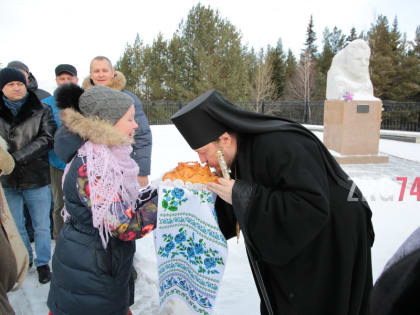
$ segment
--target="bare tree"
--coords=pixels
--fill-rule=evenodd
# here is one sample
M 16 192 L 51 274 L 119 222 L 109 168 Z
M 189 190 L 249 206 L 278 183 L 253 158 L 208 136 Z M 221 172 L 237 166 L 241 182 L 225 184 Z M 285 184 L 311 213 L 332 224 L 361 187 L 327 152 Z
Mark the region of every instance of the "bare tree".
M 294 99 L 303 100 L 305 105 L 304 116 L 304 121 L 306 122 L 310 119 L 311 115 L 310 106 L 309 106 L 311 98 L 315 91 L 315 61 L 311 57 L 311 56 L 308 50 L 301 57 L 300 63 L 297 65 L 296 70 L 292 78 L 288 83 L 286 89 L 288 96 Z
M 265 101 L 272 101 L 276 100 L 276 88 L 274 83 L 272 79 L 273 70 L 273 66 L 268 58 L 263 58 L 262 53 L 259 59 L 252 91 L 253 91 L 253 95 L 256 102 L 256 111 L 261 112 L 262 102 Z

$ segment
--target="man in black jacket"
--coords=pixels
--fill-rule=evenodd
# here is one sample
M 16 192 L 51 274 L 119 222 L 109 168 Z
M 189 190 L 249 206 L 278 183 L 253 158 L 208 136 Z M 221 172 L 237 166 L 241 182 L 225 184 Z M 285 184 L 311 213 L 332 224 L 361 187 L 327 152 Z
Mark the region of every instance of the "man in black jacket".
M 22 62 L 17 60 L 15 60 L 8 63 L 7 67 L 14 68 L 22 72 L 26 79 L 27 86 L 27 90 L 34 92 L 38 98 L 42 102 L 46 98 L 52 96 L 48 92 L 38 87 L 38 83 L 34 75 L 30 71 L 28 66 Z M 34 240 L 34 230 L 32 224 L 30 215 L 28 210 L 27 205 L 24 205 L 24 210 L 26 225 L 26 227 L 30 241 L 33 242 Z M 51 235 L 53 235 L 53 226 L 51 226 Z M 51 213 L 51 220 L 52 218 L 52 211 Z
M 23 201 L 28 206 L 35 232 L 35 246 L 36 258 L 34 262 L 38 272 L 40 283 L 46 283 L 51 279 L 49 264 L 51 253 L 50 230 L 50 216 L 51 194 L 49 186 L 50 181 L 48 157 L 48 152 L 53 146 L 53 136 L 56 129 L 56 124 L 51 110 L 48 106 L 41 103 L 33 92 L 27 90 L 25 76 L 19 71 L 13 68 L 6 68 L 0 71 L 0 135 L 7 141 L 10 153 L 13 157 L 16 165 L 14 171 L 9 175 L 1 177 L 1 182 L 4 188 L 5 195 L 16 224 L 29 253 L 31 264 L 34 259 L 25 226 L 25 219 L 23 213 Z
M 7 67 L 14 68 L 22 72 L 25 76 L 27 83 L 27 90 L 34 92 L 40 101 L 50 96 L 51 96 L 51 94 L 44 90 L 38 87 L 38 83 L 35 77 L 30 71 L 27 65 L 20 61 L 15 60 L 8 63 Z
M 246 111 L 234 106 L 215 90 L 210 90 L 191 102 L 170 118 L 191 147 L 198 153 L 200 160 L 222 174 L 217 151 L 222 152 L 233 179 L 219 178 L 219 184 L 208 183 L 206 187 L 218 195 L 215 205 L 221 230 L 226 238 L 235 237 L 237 222 L 242 231 L 252 271 L 261 299 L 261 314 L 306 314 L 315 315 L 368 314 L 368 298 L 372 285 L 371 252 L 374 236 L 371 220 L 371 211 L 360 192 L 317 137 L 298 123 L 274 117 Z

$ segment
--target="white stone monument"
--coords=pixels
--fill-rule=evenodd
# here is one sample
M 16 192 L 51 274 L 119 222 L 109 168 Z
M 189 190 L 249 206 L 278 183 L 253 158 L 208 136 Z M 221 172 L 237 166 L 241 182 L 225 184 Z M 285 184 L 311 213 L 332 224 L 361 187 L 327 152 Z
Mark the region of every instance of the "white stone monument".
M 384 163 L 388 162 L 388 157 L 378 155 L 379 138 L 381 121 L 382 103 L 373 93 L 373 87 L 370 79 L 369 70 L 370 48 L 364 40 L 359 39 L 350 43 L 333 58 L 332 63 L 327 75 L 327 84 L 326 99 L 324 109 L 324 143 L 333 153 L 338 162 L 344 164 L 375 163 Z
M 326 100 L 344 100 L 348 94 L 351 94 L 352 100 L 369 101 L 381 101 L 373 95 L 373 87 L 370 79 L 369 70 L 370 49 L 367 43 L 361 39 L 357 39 L 348 44 L 345 48 L 337 53 L 334 57 L 330 68 L 327 75 L 327 81 Z

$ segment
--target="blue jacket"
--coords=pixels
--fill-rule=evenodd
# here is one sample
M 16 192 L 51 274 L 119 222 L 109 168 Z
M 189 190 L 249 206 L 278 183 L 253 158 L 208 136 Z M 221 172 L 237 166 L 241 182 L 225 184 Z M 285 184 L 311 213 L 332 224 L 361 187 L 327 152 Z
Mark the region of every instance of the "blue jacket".
M 105 250 L 104 248 L 98 230 L 93 227 L 91 210 L 87 201 L 82 198 L 80 190 L 86 191 L 85 182 L 81 181 L 83 169 L 84 159 L 76 155 L 77 150 L 84 144 L 83 138 L 94 142 L 94 136 L 102 132 L 97 121 L 77 120 L 79 128 L 75 133 L 69 132 L 67 128 L 76 119 L 65 120 L 68 109 L 63 111 L 63 123 L 55 135 L 56 144 L 55 150 L 60 158 L 69 163 L 69 169 L 64 179 L 63 190 L 65 198 L 65 207 L 70 216 L 65 222 L 57 240 L 54 254 L 52 260 L 52 276 L 47 304 L 51 312 L 55 315 L 77 315 L 81 314 L 98 315 L 126 315 L 129 307 L 134 303 L 134 280 L 132 276 L 133 260 L 135 249 L 135 240 L 122 240 L 114 236 L 110 237 Z M 134 212 L 142 212 L 141 221 L 137 220 L 137 224 L 144 225 L 151 221 L 156 227 L 156 210 L 150 211 L 145 209 L 145 203 L 139 202 Z M 157 203 L 157 196 L 155 191 L 147 202 Z M 94 130 L 90 136 L 86 134 L 86 130 L 90 131 Z M 141 238 L 147 233 L 135 236 Z
M 66 163 L 59 158 L 55 153 L 53 149 L 52 149 L 48 152 L 48 156 L 50 165 L 60 170 L 64 170 Z M 54 96 L 50 96 L 42 100 L 42 102 L 48 105 L 49 105 L 52 110 L 54 117 L 58 127 L 62 124 L 61 123 L 58 115 L 59 111 L 55 104 L 55 98 Z

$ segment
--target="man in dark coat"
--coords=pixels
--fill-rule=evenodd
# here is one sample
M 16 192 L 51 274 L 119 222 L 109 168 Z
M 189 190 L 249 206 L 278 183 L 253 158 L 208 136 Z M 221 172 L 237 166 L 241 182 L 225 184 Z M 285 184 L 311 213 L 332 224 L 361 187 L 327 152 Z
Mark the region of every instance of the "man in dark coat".
M 128 309 L 134 302 L 134 280 L 132 275 L 135 240 L 131 237 L 119 238 L 115 231 L 135 233 L 132 229 L 133 225 L 140 227 L 152 220 L 155 227 L 157 208 L 153 206 L 154 211 L 148 212 L 151 216 L 146 217 L 146 202 L 139 203 L 140 207 L 136 207 L 136 214 L 130 217 L 133 222 L 120 229 L 116 228 L 107 241 L 106 249 L 100 234 L 100 228 L 94 226 L 94 219 L 90 198 L 89 182 L 87 175 L 89 157 L 77 155 L 86 140 L 104 147 L 128 145 L 126 138 L 112 126 L 133 103 L 133 98 L 109 88 L 100 86 L 90 89 L 81 95 L 83 90 L 74 85 L 62 85 L 56 94 L 56 104 L 60 111 L 60 117 L 62 124 L 55 134 L 55 151 L 58 157 L 68 163 L 68 170 L 64 176 L 63 187 L 67 217 L 57 240 L 53 260 L 53 274 L 47 304 L 53 315 L 89 314 L 94 315 L 126 315 L 131 313 Z M 74 95 L 75 104 L 67 103 L 66 95 Z M 157 192 L 148 197 L 157 202 Z M 142 213 L 142 221 L 136 221 L 139 213 Z M 103 192 L 103 199 L 108 198 L 107 193 Z M 135 236 L 139 238 L 146 234 Z
M 13 68 L 6 68 L 0 71 L 0 135 L 7 141 L 10 153 L 15 161 L 15 169 L 10 175 L 2 176 L 1 180 L 7 201 L 21 236 L 29 253 L 30 265 L 33 260 L 32 249 L 25 226 L 25 220 L 23 212 L 23 201 L 27 205 L 32 221 L 35 232 L 35 247 L 36 257 L 34 262 L 38 272 L 40 283 L 47 283 L 50 279 L 49 263 L 51 256 L 50 225 L 50 216 L 51 194 L 49 186 L 50 182 L 48 152 L 53 146 L 53 136 L 57 126 L 54 120 L 51 109 L 46 105 L 42 104 L 34 93 L 26 89 L 26 79 L 21 72 Z
M 246 111 L 234 106 L 214 90 L 210 90 L 191 102 L 170 118 L 191 147 L 197 152 L 202 163 L 206 163 L 221 173 L 217 155 L 218 150 L 222 151 L 233 179 L 220 178 L 218 184 L 207 183 L 207 187 L 218 195 L 216 206 L 220 228 L 227 239 L 236 235 L 235 227 L 238 223 L 242 231 L 252 271 L 261 299 L 261 314 L 305 314 L 316 315 L 367 314 L 369 293 L 372 286 L 371 252 L 374 236 L 371 220 L 371 212 L 361 193 L 336 162 L 322 143 L 309 131 L 299 124 L 287 120 Z
M 30 71 L 28 66 L 22 62 L 17 60 L 15 60 L 8 63 L 7 67 L 14 68 L 22 72 L 26 79 L 27 87 L 26 85 L 27 90 L 34 92 L 38 99 L 42 102 L 46 98 L 51 96 L 51 94 L 44 90 L 38 87 L 38 83 L 34 75 Z M 24 212 L 26 224 L 26 227 L 30 241 L 33 242 L 34 240 L 34 230 L 32 224 L 32 222 L 27 205 L 24 205 Z M 51 226 L 51 236 L 53 230 L 53 226 Z M 51 218 L 52 220 L 52 215 Z
M 14 68 L 22 72 L 25 76 L 27 83 L 27 89 L 35 93 L 35 94 L 40 101 L 50 96 L 51 96 L 51 94 L 44 90 L 38 87 L 38 83 L 35 77 L 30 71 L 27 65 L 20 61 L 15 60 L 8 63 L 7 67 Z

